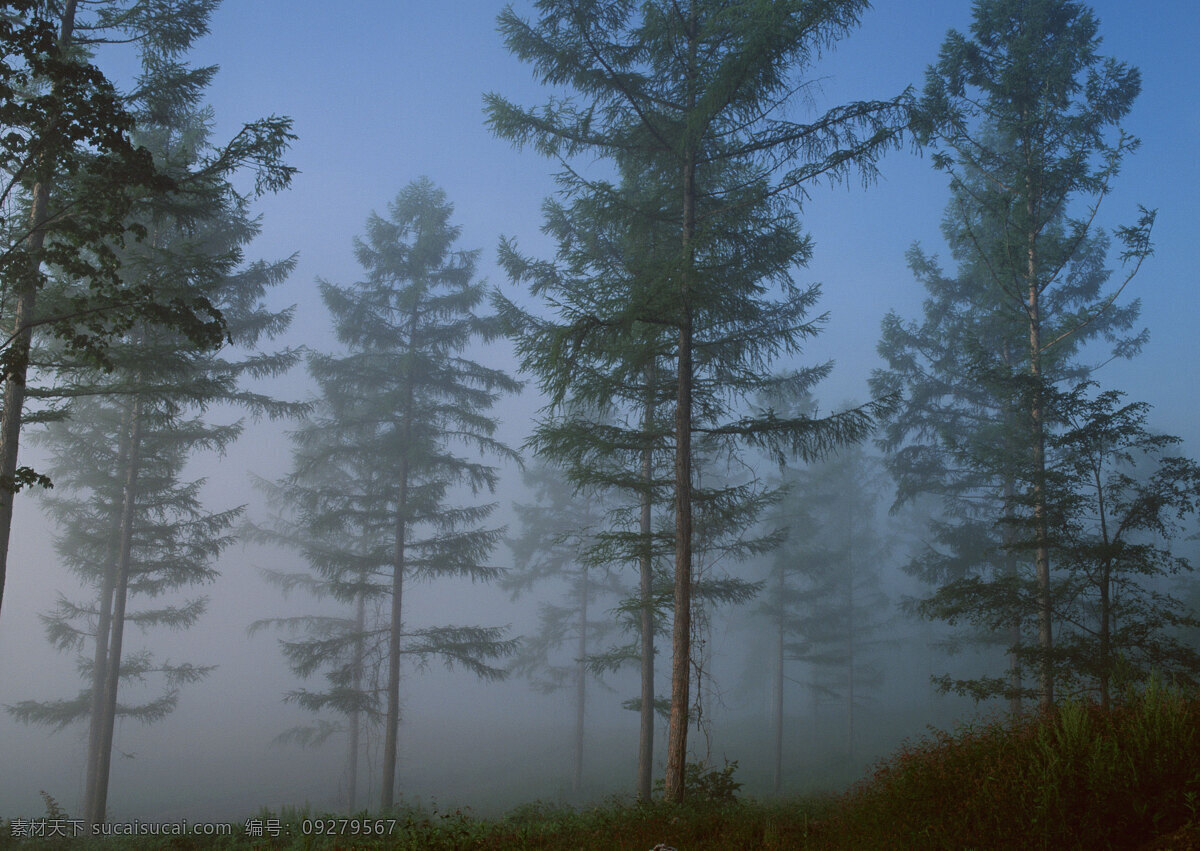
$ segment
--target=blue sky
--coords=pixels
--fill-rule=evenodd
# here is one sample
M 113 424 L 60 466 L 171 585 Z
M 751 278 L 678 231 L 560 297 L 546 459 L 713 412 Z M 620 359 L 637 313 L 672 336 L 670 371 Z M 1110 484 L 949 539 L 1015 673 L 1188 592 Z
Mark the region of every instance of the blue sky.
M 300 251 L 298 270 L 280 298 L 301 305 L 294 338 L 320 341 L 328 324 L 314 294 L 316 276 L 347 283 L 359 274 L 350 247 L 370 210 L 381 210 L 410 179 L 426 174 L 447 191 L 464 228 L 463 247 L 482 248 L 481 270 L 493 284 L 508 285 L 494 263 L 498 236 L 515 236 L 529 251 L 551 253 L 539 232 L 541 199 L 553 191 L 553 163 L 492 137 L 483 122 L 481 94 L 490 90 L 529 105 L 545 99 L 527 67 L 506 53 L 494 26 L 502 4 L 476 1 L 439 4 L 369 0 L 340 4 L 291 0 L 229 1 L 216 13 L 211 32 L 193 51 L 193 60 L 223 67 L 210 94 L 222 135 L 231 134 L 240 122 L 271 113 L 292 116 L 299 136 L 291 160 L 301 170 L 291 191 L 263 201 L 264 233 L 255 249 L 266 258 Z M 1144 144 L 1127 163 L 1099 217 L 1107 228 L 1134 221 L 1139 203 L 1160 211 L 1155 231 L 1156 254 L 1126 293 L 1141 299 L 1152 342 L 1137 361 L 1107 367 L 1101 379 L 1156 405 L 1158 427 L 1184 434 L 1194 448 L 1200 445 L 1188 375 L 1200 356 L 1195 325 L 1200 303 L 1194 281 L 1200 253 L 1197 243 L 1200 115 L 1194 39 L 1200 28 L 1200 5 L 1174 0 L 1136 6 L 1120 0 L 1093 3 L 1102 28 L 1103 52 L 1141 68 L 1144 88 L 1126 125 Z M 823 284 L 822 308 L 832 314 L 826 333 L 809 347 L 811 359 L 835 358 L 838 366 L 824 394 L 827 404 L 866 396 L 866 376 L 879 362 L 874 350 L 881 316 L 890 308 L 915 317 L 922 295 L 905 268 L 903 253 L 917 239 L 930 251 L 940 246 L 938 227 L 946 197 L 945 179 L 917 154 L 907 151 L 890 154 L 882 163 L 883 180 L 874 188 L 816 188 L 801 217 L 817 242 L 814 261 L 796 277 Z M 817 69 L 822 81 L 819 107 L 899 93 L 907 84 L 919 84 L 949 28 L 967 28 L 971 4 L 962 0 L 880 3 Z M 533 6 L 525 1 L 514 6 L 522 14 Z

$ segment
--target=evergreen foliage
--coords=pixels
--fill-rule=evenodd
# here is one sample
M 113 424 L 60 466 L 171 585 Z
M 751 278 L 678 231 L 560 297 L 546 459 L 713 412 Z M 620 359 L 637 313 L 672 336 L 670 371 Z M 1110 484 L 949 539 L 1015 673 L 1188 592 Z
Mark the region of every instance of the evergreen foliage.
M 449 223 L 453 208 L 443 192 L 423 177 L 404 188 L 389 207 L 389 217 L 369 216 L 366 237 L 354 246 L 366 279 L 346 286 L 320 281 L 321 292 L 346 355 L 312 354 L 308 370 L 320 388 L 315 415 L 294 433 L 293 472 L 268 492 L 289 515 L 261 535 L 299 548 L 312 571 L 275 577 L 286 587 L 303 587 L 347 604 L 368 604 L 353 618 L 325 615 L 259 622 L 295 629 L 300 636 L 282 643 L 291 668 L 303 679 L 321 671 L 329 685 L 322 691 L 297 690 L 288 696 L 310 710 L 383 717 L 384 735 L 381 808 L 390 809 L 394 800 L 402 657 L 437 658 L 492 680 L 507 673 L 494 663 L 514 653 L 518 642 L 504 637 L 506 628 L 447 625 L 416 626 L 405 619 L 402 604 L 406 583 L 452 578 L 486 581 L 498 577 L 500 568 L 486 561 L 504 531 L 483 526 L 496 504 L 453 504 L 460 487 L 476 494 L 495 491 L 498 469 L 475 459 L 475 452 L 514 462 L 519 456 L 493 436 L 498 422 L 487 412 L 503 394 L 518 391 L 520 383 L 469 358 L 468 347 L 497 337 L 498 320 L 476 314 L 485 286 L 474 279 L 478 252 L 454 249 L 461 229 Z
M 568 88 L 573 94 L 538 109 L 523 109 L 494 94 L 486 96 L 490 124 L 497 134 L 562 161 L 564 195 L 584 199 L 601 219 L 573 221 L 575 233 L 607 233 L 604 222 L 616 222 L 619 234 L 663 234 L 639 254 L 634 285 L 623 268 L 613 273 L 607 251 L 588 251 L 586 273 L 595 281 L 592 293 L 544 279 L 545 265 L 524 263 L 513 279 L 529 281 L 559 315 L 554 328 L 527 346 L 523 355 L 551 400 L 551 417 L 594 371 L 593 362 L 629 376 L 630 340 L 645 340 L 655 347 L 639 361 L 644 370 L 659 359 L 672 376 L 669 446 L 674 458 L 675 577 L 671 715 L 666 793 L 673 802 L 683 798 L 691 666 L 694 435 L 727 452 L 748 445 L 810 458 L 864 435 L 878 409 L 870 406 L 825 421 L 743 413 L 745 395 L 805 386 L 814 379 L 812 370 L 770 377 L 771 362 L 794 354 L 819 325 L 808 317 L 818 292 L 795 284 L 791 272 L 812 253 L 788 197 L 799 197 L 811 181 L 873 175 L 876 155 L 895 142 L 900 101 L 857 103 L 831 110 L 807 125 L 784 120 L 777 112 L 804 84 L 795 73 L 808 68 L 824 48 L 855 27 L 867 3 L 691 2 L 684 4 L 541 0 L 536 22 L 525 21 L 508 8 L 499 19 L 507 45 L 547 85 Z M 571 166 L 582 155 L 605 157 L 618 180 L 585 177 Z M 651 191 L 629 191 L 632 179 Z
M 1146 335 L 1130 332 L 1139 312 L 1137 301 L 1119 307 L 1115 301 L 1149 254 L 1153 214 L 1143 209 L 1136 225 L 1117 229 L 1126 270 L 1114 286 L 1105 267 L 1108 239 L 1094 224 L 1100 202 L 1137 141 L 1118 127 L 1141 86 L 1137 70 L 1098 54 L 1097 21 L 1086 7 L 1070 0 L 988 0 L 976 3 L 970 36 L 950 31 L 912 117 L 918 136 L 933 149 L 935 166 L 950 175 L 951 199 L 944 231 L 960 270 L 956 279 L 946 278 L 934 261 L 915 249 L 909 261 L 931 292 L 924 324 L 906 326 L 893 316 L 886 319 L 881 349 L 891 368 L 875 377 L 876 390 L 908 389 L 910 399 L 886 436 L 903 498 L 920 492 L 942 496 L 946 507 L 924 570 L 944 583 L 990 583 L 1005 614 L 987 618 L 988 601 L 977 619 L 1003 635 L 1013 664 L 1007 680 L 992 678 L 980 694 L 1004 694 L 1019 708 L 1023 658 L 1038 673 L 1036 694 L 1044 708 L 1054 700 L 1051 507 L 1056 501 L 1048 445 L 1059 426 L 1052 411 L 1054 399 L 1088 374 L 1076 355 L 1088 340 L 1103 337 L 1120 357 L 1136 353 Z M 1028 608 L 1022 612 L 999 601 L 1028 586 Z M 1030 632 L 1036 635 L 1036 652 L 1028 649 Z
M 69 400 L 66 418 L 54 422 L 45 436 L 62 493 L 46 500 L 62 527 L 55 549 L 96 597 L 79 603 L 61 597 L 55 609 L 43 617 L 51 642 L 60 650 L 81 652 L 80 673 L 88 684 L 74 700 L 44 702 L 24 701 L 10 708 L 21 720 L 60 727 L 87 719 L 90 728 L 84 810 L 89 822 L 104 821 L 115 718 L 157 721 L 176 707 L 179 686 L 202 679 L 211 667 L 157 660 L 151 652 L 126 649 L 124 627 L 184 629 L 194 624 L 205 611 L 206 597 L 176 598 L 177 593 L 215 580 L 214 560 L 233 541 L 231 531 L 242 509 L 211 512 L 200 503 L 203 480 L 181 481 L 184 466 L 195 450 L 222 451 L 241 432 L 241 423 L 215 424 L 203 416 L 209 407 L 225 403 L 277 418 L 304 409 L 244 388 L 244 379 L 276 376 L 298 360 L 296 351 L 260 352 L 256 347 L 288 326 L 290 311 L 269 310 L 262 301 L 270 288 L 282 282 L 295 262 L 245 262 L 243 250 L 259 231 L 249 200 L 230 183 L 247 162 L 213 146 L 208 133 L 212 114 L 199 103 L 214 68 L 191 72 L 178 65 L 164 66 L 153 46 L 145 46 L 141 98 L 135 102 L 137 123 L 133 138 L 152 154 L 157 171 L 170 179 L 171 190 L 142 198 L 128 226 L 146 234 L 114 254 L 129 291 L 154 291 L 161 300 L 199 298 L 220 312 L 227 341 L 243 350 L 235 359 L 196 344 L 173 323 L 143 317 L 106 345 L 106 369 L 98 369 L 71 347 L 39 347 L 38 356 L 57 379 L 39 393 Z M 77 278 L 64 272 L 45 291 L 43 305 L 72 304 L 82 288 Z M 142 695 L 142 702 L 118 701 L 118 689 L 135 681 L 149 684 L 152 673 L 161 675 L 161 691 Z M 248 157 L 287 174 L 272 142 Z M 157 600 L 151 608 L 126 608 L 129 600 Z
M 1121 392 L 1098 392 L 1087 382 L 1057 402 L 1065 428 L 1053 441 L 1054 455 L 1060 459 L 1052 473 L 1059 496 L 1052 512 L 1052 552 L 1061 567 L 1053 588 L 1054 612 L 1061 629 L 1053 657 L 1057 677 L 1068 690 L 1094 697 L 1105 710 L 1130 686 L 1145 683 L 1155 673 L 1194 688 L 1200 673 L 1200 655 L 1182 639 L 1179 631 L 1200 626 L 1200 621 L 1165 583 L 1194 569 L 1189 559 L 1172 553 L 1171 541 L 1185 531 L 1185 522 L 1200 510 L 1200 466 L 1190 459 L 1172 454 L 1180 439 L 1151 432 L 1145 425 L 1149 407 L 1140 403 L 1122 404 Z M 1020 617 L 1029 592 L 1007 586 L 1000 592 L 981 583 L 962 583 L 940 589 L 929 603 L 941 610 L 966 619 Z M 961 692 L 980 691 L 988 682 L 958 681 L 943 677 L 944 686 Z M 1017 647 L 1018 655 L 1031 656 L 1030 649 Z
M 248 124 L 220 151 L 211 151 L 200 169 L 189 174 L 154 161 L 152 141 L 139 143 L 129 137 L 136 119 L 144 125 L 148 109 L 186 109 L 195 102 L 214 69 L 188 70 L 178 58 L 205 31 L 217 0 L 104 0 L 100 2 L 49 4 L 20 0 L 9 4 L 0 24 L 0 36 L 10 40 L 0 71 L 3 185 L 0 189 L 0 310 L 8 327 L 0 347 L 0 375 L 4 380 L 3 410 L 0 414 L 0 592 L 2 596 L 16 490 L 33 482 L 49 487 L 50 479 L 17 462 L 35 332 L 75 359 L 106 370 L 116 366 L 107 349 L 145 323 L 171 329 L 187 346 L 214 349 L 230 338 L 220 308 L 199 288 L 154 287 L 152 274 L 122 272 L 128 242 L 147 238 L 145 204 L 163 206 L 165 196 L 178 200 L 212 191 L 201 184 L 221 181 L 230 173 L 249 168 L 255 175 L 255 194 L 286 188 L 295 170 L 282 161 L 291 139 L 291 120 L 275 116 Z M 122 98 L 89 61 L 93 46 L 114 41 L 139 44 L 145 71 L 136 91 Z M 78 283 L 44 304 L 39 294 L 53 276 Z M 166 113 L 150 116 L 150 124 L 167 125 Z M 177 204 L 180 216 L 189 202 Z
M 26 315 L 0 342 L 0 373 L 4 377 L 27 368 L 17 342 L 21 330 L 43 328 L 62 345 L 98 364 L 106 364 L 105 345 L 144 318 L 170 316 L 194 344 L 213 346 L 221 342 L 220 312 L 201 295 L 178 292 L 169 301 L 131 284 L 120 272 L 120 251 L 128 238 L 132 242 L 147 235 L 142 224 L 129 216 L 146 193 L 173 188 L 173 177 L 155 169 L 150 149 L 131 137 L 137 110 L 122 98 L 79 46 L 95 40 L 83 37 L 82 21 L 53 20 L 58 13 L 40 1 L 11 1 L 0 23 L 5 58 L 0 68 L 0 128 L 0 162 L 5 179 L 0 191 L 0 229 L 4 233 L 0 265 L 3 308 L 12 320 L 20 292 L 41 290 L 51 270 L 82 282 L 70 303 Z M 36 222 L 29 209 L 37 186 L 56 184 Z
M 889 620 L 889 601 L 880 587 L 885 546 L 877 530 L 879 463 L 857 446 L 844 448 L 831 457 L 800 468 L 786 468 L 782 474 L 782 495 L 765 519 L 783 532 L 783 540 L 773 553 L 757 612 L 772 623 L 773 724 L 775 757 L 774 790 L 778 795 L 782 785 L 787 682 L 804 683 L 814 700 L 845 706 L 845 752 L 854 754 L 856 713 L 883 681 L 883 671 L 873 659 L 880 632 Z M 786 673 L 803 662 L 807 676 Z
M 512 667 L 515 672 L 529 677 L 534 686 L 545 693 L 573 687 L 575 708 L 573 790 L 577 795 L 582 788 L 588 682 L 599 677 L 595 657 L 602 643 L 610 641 L 618 625 L 611 612 L 628 593 L 611 563 L 590 559 L 596 531 L 604 527 L 607 506 L 599 499 L 576 493 L 561 472 L 541 463 L 524 471 L 524 482 L 536 502 L 514 506 L 520 524 L 518 534 L 509 541 L 514 564 L 500 583 L 515 599 L 535 587 L 553 583 L 561 589 L 552 603 L 543 598 L 538 607 L 538 628 L 534 635 L 526 637 Z

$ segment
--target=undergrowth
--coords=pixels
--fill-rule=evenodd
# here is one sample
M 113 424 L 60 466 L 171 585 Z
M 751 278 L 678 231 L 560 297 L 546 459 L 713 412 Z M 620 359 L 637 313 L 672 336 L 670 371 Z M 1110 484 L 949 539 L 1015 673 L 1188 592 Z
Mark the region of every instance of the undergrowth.
M 1024 849 L 1200 849 L 1200 698 L 1154 683 L 1106 713 L 1087 702 L 1065 702 L 1049 713 L 936 733 L 922 742 L 906 745 L 841 798 L 808 797 L 767 803 L 739 798 L 734 762 L 720 769 L 688 769 L 689 802 L 684 805 L 614 801 L 581 810 L 537 801 L 517 808 L 501 819 L 478 819 L 468 811 L 414 808 L 396 812 L 385 835 L 364 836 L 313 828 L 317 822 L 342 823 L 343 815 L 313 814 L 306 809 L 264 810 L 252 819 L 260 835 L 249 835 L 244 824 L 234 824 L 231 837 L 130 837 L 92 842 L 13 838 L 9 823 L 0 821 L 0 849 L 38 847 L 293 849 L 350 848 L 425 849 L 601 849 L 647 851 L 660 844 L 679 849 Z M 69 819 L 55 800 L 45 794 L 46 819 Z M 364 812 L 353 818 L 377 824 L 381 816 Z
M 911 848 L 1136 848 L 1158 836 L 1200 824 L 1200 699 L 1152 681 L 1142 692 L 1129 694 L 1123 704 L 1105 713 L 1092 703 L 1069 701 L 1042 715 L 961 729 L 955 734 L 940 732 L 922 742 L 905 746 L 847 794 L 833 817 L 821 826 L 822 841 L 838 847 Z

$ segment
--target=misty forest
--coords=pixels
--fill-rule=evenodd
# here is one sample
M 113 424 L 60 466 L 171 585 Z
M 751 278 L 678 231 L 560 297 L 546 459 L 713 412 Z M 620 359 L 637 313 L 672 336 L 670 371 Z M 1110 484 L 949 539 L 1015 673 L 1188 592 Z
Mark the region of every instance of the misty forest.
M 1195 182 L 1181 127 L 1196 129 L 1197 93 L 1120 55 L 1170 55 L 1169 24 L 1111 2 L 996 0 L 932 3 L 915 22 L 861 0 L 545 0 L 420 11 L 365 2 L 352 31 L 322 27 L 359 10 L 201 0 L 9 0 L 0 5 L 0 380 L 0 847 L 130 825 L 229 823 L 235 834 L 281 843 L 335 832 L 388 847 L 1134 847 L 1171 833 L 1200 838 L 1200 578 L 1200 470 L 1195 423 Z M 301 31 L 347 55 L 343 71 L 287 40 Z

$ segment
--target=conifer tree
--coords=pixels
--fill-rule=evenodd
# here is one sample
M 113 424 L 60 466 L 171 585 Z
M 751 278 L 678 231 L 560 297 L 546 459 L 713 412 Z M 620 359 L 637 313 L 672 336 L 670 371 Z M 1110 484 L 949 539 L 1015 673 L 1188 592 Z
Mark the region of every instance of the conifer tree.
M 782 470 L 783 495 L 767 515 L 767 523 L 783 530 L 784 540 L 773 553 L 758 612 L 774 623 L 773 661 L 774 791 L 779 794 L 782 785 L 786 682 L 789 663 L 806 663 L 809 675 L 805 683 L 815 697 L 836 700 L 845 707 L 846 753 L 853 755 L 856 739 L 856 712 L 870 692 L 882 683 L 882 672 L 871 658 L 881 630 L 888 620 L 888 600 L 880 588 L 881 564 L 886 552 L 877 530 L 878 462 L 866 455 L 861 446 L 851 446 L 808 466 Z
M 1053 455 L 1061 459 L 1053 472 L 1066 496 L 1054 512 L 1053 551 L 1062 568 L 1054 589 L 1055 616 L 1061 628 L 1054 659 L 1058 675 L 1066 686 L 1095 696 L 1105 710 L 1120 697 L 1120 690 L 1158 676 L 1192 686 L 1200 682 L 1200 652 L 1180 639 L 1180 630 L 1200 628 L 1200 618 L 1172 593 L 1164 581 L 1194 571 L 1192 561 L 1173 552 L 1171 543 L 1186 530 L 1185 522 L 1200 513 L 1200 464 L 1175 453 L 1181 439 L 1151 431 L 1146 424 L 1150 408 L 1145 403 L 1126 403 L 1118 391 L 1096 392 L 1095 384 L 1085 382 L 1057 404 L 1066 427 L 1052 442 Z
M 532 315 L 497 293 L 493 296 L 522 357 L 523 368 L 541 377 L 552 404 L 536 423 L 527 446 L 540 457 L 554 460 L 582 499 L 598 499 L 611 507 L 606 523 L 596 530 L 586 556 L 589 563 L 611 570 L 621 563 L 636 565 L 639 577 L 637 598 L 626 603 L 627 613 L 635 616 L 636 651 L 622 643 L 596 656 L 595 667 L 612 671 L 636 660 L 641 670 L 640 696 L 626 704 L 640 713 L 637 782 L 639 800 L 651 799 L 655 714 L 660 703 L 655 693 L 655 638 L 661 629 L 663 605 L 661 566 L 673 547 L 673 533 L 662 527 L 669 504 L 670 470 L 670 424 L 664 417 L 672 389 L 671 372 L 664 360 L 665 330 L 637 321 L 615 351 L 612 337 L 600 343 L 580 339 L 567 371 L 558 360 L 564 338 L 574 333 L 568 325 Z M 667 237 L 654 225 L 644 229 L 613 215 L 610 201 L 585 194 L 565 204 L 551 198 L 545 202 L 546 221 L 543 229 L 558 245 L 555 263 L 537 262 L 520 254 L 511 240 L 502 242 L 500 260 L 514 281 L 528 281 L 535 291 L 554 293 L 568 311 L 585 310 L 599 316 L 618 308 L 605 300 L 636 291 L 647 278 L 647 269 L 657 262 L 653 247 Z M 625 176 L 620 190 L 650 200 L 658 187 L 634 173 Z M 603 269 L 603 289 L 596 274 Z
M 220 311 L 198 291 L 177 290 L 168 293 L 151 285 L 143 275 L 121 274 L 121 248 L 147 234 L 136 208 L 145 196 L 179 191 L 174 175 L 156 169 L 150 152 L 129 139 L 140 91 L 123 98 L 88 60 L 92 46 L 113 41 L 138 43 L 186 98 L 205 84 L 205 71 L 186 73 L 175 59 L 204 31 L 217 0 L 106 0 L 81 4 L 74 0 L 51 4 L 16 0 L 0 25 L 0 36 L 12 47 L 0 71 L 4 132 L 0 152 L 7 178 L 2 191 L 5 241 L 0 266 L 4 285 L 0 298 L 6 329 L 0 351 L 0 375 L 4 383 L 3 409 L 0 413 L 0 601 L 3 593 L 15 493 L 25 484 L 50 484 L 46 477 L 18 464 L 18 449 L 28 386 L 35 384 L 29 357 L 35 336 L 54 341 L 56 346 L 102 367 L 113 366 L 106 349 L 140 323 L 151 322 L 176 331 L 189 346 L 216 348 L 227 338 Z M 280 156 L 291 138 L 289 120 L 275 117 L 249 124 L 208 163 L 209 178 L 252 164 L 258 190 L 284 188 L 292 175 Z M 54 276 L 65 276 L 79 283 L 65 300 L 41 304 L 38 294 Z
M 1022 413 L 1012 424 L 1009 472 L 1000 474 L 1001 487 L 1012 491 L 999 497 L 1011 507 L 1014 497 L 1028 506 L 1037 606 L 1036 610 L 1038 695 L 1043 708 L 1053 703 L 1053 603 L 1051 598 L 1049 461 L 1046 446 L 1054 427 L 1049 407 L 1056 388 L 1069 374 L 1074 350 L 1105 327 L 1127 329 L 1137 309 L 1117 309 L 1115 300 L 1149 254 L 1153 214 L 1143 210 L 1137 225 L 1118 229 L 1128 270 L 1120 281 L 1105 291 L 1108 274 L 1103 271 L 1103 240 L 1094 223 L 1098 208 L 1124 158 L 1138 143 L 1118 127 L 1141 87 L 1137 70 L 1098 54 L 1098 24 L 1090 9 L 1074 0 L 979 0 L 969 36 L 950 31 L 937 64 L 929 69 L 925 90 L 913 117 L 917 131 L 934 148 L 934 165 L 951 174 L 951 241 L 978 292 L 967 296 L 992 324 L 979 326 L 985 336 L 1003 335 L 1003 348 L 986 350 L 983 368 L 958 380 L 974 381 L 986 374 L 999 377 L 1001 398 L 1016 399 Z
M 520 383 L 467 357 L 468 346 L 493 339 L 500 332 L 496 319 L 475 313 L 485 289 L 474 277 L 478 252 L 455 249 L 460 229 L 449 222 L 453 209 L 443 192 L 424 177 L 406 186 L 389 207 L 389 217 L 369 216 L 366 237 L 354 244 L 366 279 L 344 287 L 321 280 L 319 287 L 346 355 L 311 355 L 308 366 L 320 389 L 316 415 L 297 432 L 293 473 L 278 486 L 278 499 L 294 513 L 289 523 L 274 532 L 300 546 L 313 573 L 284 580 L 317 587 L 348 605 L 361 595 L 380 604 L 382 620 L 364 625 L 320 617 L 270 621 L 307 634 L 283 645 L 293 669 L 303 677 L 326 668 L 331 689 L 297 697 L 309 709 L 380 711 L 384 720 L 381 808 L 387 811 L 395 801 L 402 657 L 438 658 L 492 680 L 506 673 L 492 663 L 514 653 L 517 641 L 504 638 L 505 628 L 446 625 L 415 627 L 405 620 L 404 593 L 410 583 L 455 576 L 488 581 L 500 573 L 487 559 L 504 530 L 482 526 L 496 504 L 449 505 L 453 487 L 494 492 L 498 470 L 476 459 L 475 452 L 510 461 L 519 457 L 493 436 L 498 422 L 487 412 L 502 394 L 518 391 Z M 381 697 L 362 693 L 372 677 L 361 672 L 363 660 L 378 660 Z
M 518 534 L 508 542 L 513 556 L 513 567 L 500 583 L 515 598 L 550 580 L 564 586 L 564 593 L 552 602 L 543 599 L 538 606 L 538 629 L 535 635 L 526 637 L 512 670 L 530 677 L 536 688 L 547 693 L 573 686 L 575 694 L 574 764 L 571 790 L 578 795 L 582 786 L 588 681 L 597 675 L 591 660 L 617 627 L 609 612 L 629 593 L 621 585 L 612 564 L 589 558 L 597 529 L 602 529 L 608 508 L 602 500 L 576 493 L 562 472 L 542 464 L 525 470 L 524 481 L 536 502 L 514 506 L 520 523 Z M 564 647 L 570 655 L 565 663 L 561 656 Z
M 867 2 L 706 2 L 634 4 L 593 0 L 541 0 L 537 22 L 524 21 L 510 9 L 501 14 L 500 27 L 510 51 L 531 64 L 542 83 L 572 88 L 579 99 L 556 100 L 541 109 L 522 109 L 494 94 L 487 97 L 490 124 L 497 134 L 566 162 L 583 155 L 607 158 L 614 172 L 653 179 L 655 187 L 646 204 L 603 178 L 588 180 L 569 168 L 563 174 L 566 192 L 594 197 L 596 207 L 627 227 L 665 233 L 669 239 L 655 247 L 638 288 L 630 289 L 621 275 L 605 283 L 601 265 L 591 271 L 603 288 L 588 302 L 564 301 L 557 347 L 545 354 L 551 373 L 540 378 L 547 389 L 571 374 L 578 350 L 609 351 L 608 362 L 620 365 L 634 328 L 647 326 L 670 347 L 659 352 L 673 377 L 671 447 L 674 454 L 674 608 L 671 712 L 665 789 L 668 800 L 682 801 L 690 697 L 693 540 L 694 435 L 705 435 L 728 450 L 742 440 L 810 456 L 865 434 L 872 410 L 860 410 L 830 421 L 742 415 L 740 399 L 769 385 L 794 383 L 797 378 L 764 379 L 774 358 L 796 353 L 802 340 L 817 329 L 806 317 L 816 293 L 794 285 L 790 273 L 811 251 L 785 198 L 799 196 L 810 181 L 873 173 L 873 159 L 893 141 L 899 102 L 854 104 L 833 110 L 806 125 L 782 119 L 777 111 L 802 84 L 795 75 L 856 24 Z
M 157 661 L 150 653 L 125 649 L 125 626 L 186 628 L 196 622 L 205 609 L 204 597 L 137 610 L 127 607 L 131 597 L 154 598 L 214 580 L 213 561 L 231 541 L 230 530 L 241 509 L 210 512 L 198 502 L 202 481 L 180 482 L 183 467 L 194 450 L 221 450 L 240 433 L 240 424 L 213 424 L 202 415 L 212 404 L 229 403 L 272 417 L 294 414 L 303 408 L 244 389 L 242 379 L 274 376 L 297 362 L 296 351 L 260 352 L 257 345 L 288 327 L 291 311 L 271 311 L 261 301 L 269 288 L 283 281 L 295 261 L 245 263 L 243 248 L 260 230 L 245 198 L 230 183 L 244 163 L 229 158 L 208 139 L 209 112 L 199 101 L 215 68 L 190 69 L 166 58 L 152 44 L 145 45 L 135 140 L 154 154 L 156 168 L 179 189 L 143 199 L 130 226 L 144 231 L 145 239 L 127 245 L 115 255 L 128 291 L 155 290 L 166 300 L 199 297 L 219 311 L 229 341 L 244 351 L 234 359 L 194 345 L 172 325 L 143 319 L 105 347 L 106 370 L 68 359 L 69 352 L 49 348 L 43 353 L 60 378 L 55 392 L 74 400 L 66 420 L 55 423 L 46 437 L 64 493 L 47 501 L 64 529 L 56 544 L 61 556 L 97 594 L 95 600 L 75 604 L 64 599 L 44 618 L 52 642 L 60 649 L 92 653 L 80 666 L 89 684 L 76 699 L 48 703 L 24 702 L 11 709 L 23 720 L 60 726 L 87 719 L 90 729 L 83 816 L 93 824 L 104 820 L 116 717 L 156 721 L 176 706 L 178 685 L 203 678 L 208 667 Z M 164 675 L 163 692 L 142 705 L 117 700 L 121 685 L 144 680 L 152 671 Z M 45 291 L 45 305 L 71 304 L 80 287 L 74 278 L 61 277 Z M 247 157 L 283 174 L 289 173 L 273 144 L 266 144 Z

